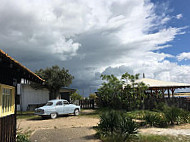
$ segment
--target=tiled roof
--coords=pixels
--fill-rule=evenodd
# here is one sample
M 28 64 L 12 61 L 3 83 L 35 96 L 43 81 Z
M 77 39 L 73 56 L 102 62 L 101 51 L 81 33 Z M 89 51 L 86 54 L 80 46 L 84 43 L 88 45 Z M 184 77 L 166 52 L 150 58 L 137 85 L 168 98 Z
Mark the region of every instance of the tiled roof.
M 36 77 L 40 80 L 44 82 L 46 80 L 44 80 L 33 72 L 29 69 L 23 65 L 13 58 L 7 54 L 2 50 L 0 48 L 0 54 L 10 60 L 14 63 L 16 64 L 31 74 Z

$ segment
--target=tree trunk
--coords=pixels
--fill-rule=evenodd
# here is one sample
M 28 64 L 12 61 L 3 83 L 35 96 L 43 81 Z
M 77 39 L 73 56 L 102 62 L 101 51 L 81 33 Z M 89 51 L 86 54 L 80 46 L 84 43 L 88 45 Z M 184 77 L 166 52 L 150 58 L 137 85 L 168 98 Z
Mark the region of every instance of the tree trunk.
M 55 99 L 61 99 L 61 95 L 58 89 L 58 92 L 56 89 L 55 94 Z
M 59 90 L 58 91 L 56 90 L 49 90 L 49 98 L 50 100 L 55 99 L 61 99 L 61 96 Z
M 50 100 L 54 99 L 53 95 L 53 91 L 49 90 L 49 100 Z

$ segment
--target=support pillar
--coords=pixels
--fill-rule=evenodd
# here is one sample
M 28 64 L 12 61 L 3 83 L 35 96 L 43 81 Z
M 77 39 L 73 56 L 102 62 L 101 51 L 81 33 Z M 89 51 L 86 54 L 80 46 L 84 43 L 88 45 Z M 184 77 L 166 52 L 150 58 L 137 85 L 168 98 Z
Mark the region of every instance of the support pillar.
M 165 90 L 163 89 L 161 90 L 163 99 L 165 98 L 164 94 Z
M 174 97 L 174 93 L 175 89 L 173 88 L 171 88 L 172 96 L 173 97 Z
M 168 98 L 170 98 L 170 91 L 169 93 L 170 89 L 168 87 Z

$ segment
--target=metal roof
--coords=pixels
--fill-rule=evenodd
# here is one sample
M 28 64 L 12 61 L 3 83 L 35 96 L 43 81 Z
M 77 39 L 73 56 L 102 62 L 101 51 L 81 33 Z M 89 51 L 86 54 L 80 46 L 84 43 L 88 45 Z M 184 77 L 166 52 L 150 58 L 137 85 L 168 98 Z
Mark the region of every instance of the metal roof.
M 190 87 L 190 84 L 184 83 L 170 82 L 158 80 L 147 78 L 144 78 L 140 79 L 136 81 L 137 83 L 142 82 L 144 83 L 149 87 L 151 88 L 156 87 L 154 88 L 159 87 L 157 88 L 166 87 L 170 87 L 179 88 L 183 88 Z

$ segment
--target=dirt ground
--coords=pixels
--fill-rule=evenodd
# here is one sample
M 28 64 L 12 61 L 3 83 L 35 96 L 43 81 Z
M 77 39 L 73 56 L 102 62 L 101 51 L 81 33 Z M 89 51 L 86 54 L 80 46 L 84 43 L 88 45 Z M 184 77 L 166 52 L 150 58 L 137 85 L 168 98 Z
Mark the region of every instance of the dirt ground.
M 181 135 L 190 137 L 190 124 L 184 124 L 182 125 L 177 125 L 173 127 L 167 128 L 143 128 L 139 129 L 139 132 L 142 134 L 149 134 L 164 135 L 169 135 L 176 136 Z
M 66 128 L 83 127 L 92 127 L 97 125 L 99 121 L 99 119 L 98 118 L 94 118 L 82 116 L 62 116 L 56 119 L 31 119 L 33 120 L 21 119 L 17 120 L 17 125 L 18 129 L 20 129 L 24 132 L 28 131 L 32 131 L 32 135 L 36 130 L 45 129 L 57 129 Z
M 67 116 L 61 116 L 55 119 L 40 119 L 42 118 L 34 119 L 18 119 L 17 122 L 17 127 L 20 131 L 25 132 L 31 132 L 31 136 L 30 140 L 33 142 L 65 142 L 69 141 L 74 142 L 86 142 L 84 141 L 93 142 L 98 142 L 101 140 L 97 140 L 94 136 L 96 132 L 93 128 L 93 126 L 97 126 L 99 119 L 97 118 L 82 116 L 77 116 L 69 115 Z M 83 113 L 87 113 L 90 112 L 88 109 L 87 111 Z
M 71 115 L 67 116 L 62 116 L 55 119 L 18 119 L 17 122 L 17 127 L 23 132 L 27 132 L 31 131 L 31 141 L 34 142 L 65 142 L 69 141 L 74 142 L 99 142 L 100 140 L 95 139 L 94 135 L 96 132 L 93 128 L 93 126 L 97 126 L 98 122 L 99 124 L 99 119 L 94 117 L 84 116 L 74 116 Z M 190 137 L 190 124 L 183 124 L 185 125 L 180 125 L 168 128 L 140 128 L 138 133 L 145 134 L 168 135 L 176 136 L 180 135 Z M 86 110 L 86 111 L 82 113 L 89 113 L 93 111 L 91 110 Z

